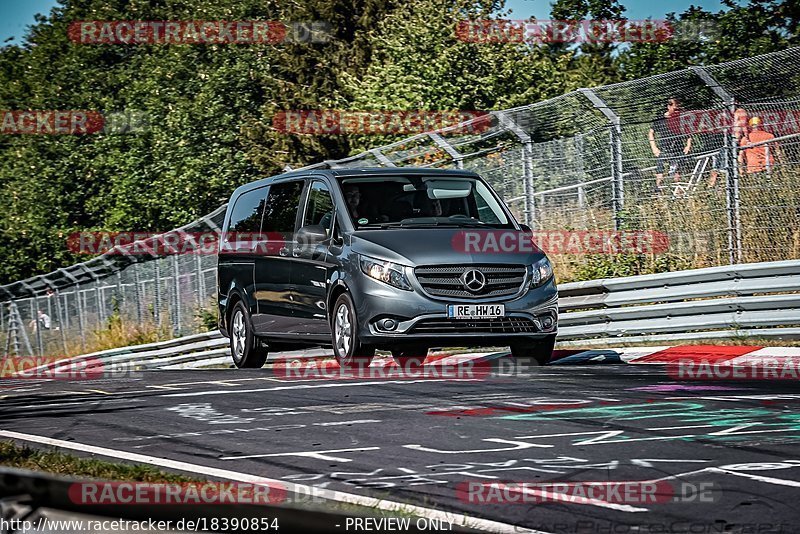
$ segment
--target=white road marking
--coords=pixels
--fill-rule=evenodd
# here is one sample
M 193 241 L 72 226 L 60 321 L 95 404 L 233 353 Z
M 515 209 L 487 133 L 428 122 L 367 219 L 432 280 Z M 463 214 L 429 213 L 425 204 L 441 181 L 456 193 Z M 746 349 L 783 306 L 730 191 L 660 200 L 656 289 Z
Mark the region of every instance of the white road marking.
M 439 519 L 460 526 L 504 534 L 550 534 L 542 531 L 524 528 L 511 524 L 490 520 L 471 517 L 465 515 L 382 499 L 288 482 L 276 479 L 270 479 L 249 474 L 145 455 L 29 434 L 0 430 L 0 436 L 11 439 L 37 443 L 141 463 L 202 475 L 240 482 L 269 485 L 278 485 L 286 488 L 288 492 L 314 496 L 332 501 L 341 502 L 390 511 L 400 511 L 431 519 Z
M 355 424 L 382 423 L 382 420 L 372 419 L 364 419 L 360 420 L 341 421 L 325 422 L 316 422 L 311 424 L 314 426 L 321 426 L 325 427 L 330 426 L 343 426 Z
M 331 450 L 307 451 L 276 453 L 221 457 L 220 460 L 232 460 L 258 458 L 275 457 L 294 456 L 324 460 L 328 461 L 351 462 L 353 459 L 332 455 L 333 453 L 366 451 L 371 450 L 379 450 L 381 447 L 364 447 L 360 448 L 340 449 Z
M 267 388 L 240 390 L 211 390 L 181 393 L 165 394 L 160 396 L 167 397 L 184 397 L 235 394 L 250 393 L 257 393 L 273 391 L 304 389 L 371 386 L 384 384 L 403 385 L 407 385 L 421 383 L 430 383 L 430 379 L 422 380 L 402 380 L 394 381 L 386 380 L 366 382 L 351 382 L 347 381 L 330 383 L 310 384 L 305 383 Z M 477 379 L 450 379 L 450 381 L 477 381 Z
M 780 485 L 800 488 L 800 481 L 787 480 L 751 474 L 749 473 L 735 471 L 719 468 L 710 468 L 710 471 L 722 473 L 747 478 L 751 480 L 777 485 Z
M 653 463 L 673 463 L 677 462 L 686 463 L 707 463 L 711 460 L 680 459 L 631 459 L 631 464 L 649 468 L 653 467 Z
M 517 450 L 523 450 L 531 448 L 551 448 L 555 446 L 551 445 L 534 444 L 518 441 L 508 440 L 499 438 L 486 438 L 481 440 L 484 441 L 512 445 L 509 447 L 486 449 L 458 450 L 445 450 L 426 447 L 418 444 L 411 444 L 403 445 L 404 448 L 442 454 L 457 454 L 484 453 L 499 452 Z

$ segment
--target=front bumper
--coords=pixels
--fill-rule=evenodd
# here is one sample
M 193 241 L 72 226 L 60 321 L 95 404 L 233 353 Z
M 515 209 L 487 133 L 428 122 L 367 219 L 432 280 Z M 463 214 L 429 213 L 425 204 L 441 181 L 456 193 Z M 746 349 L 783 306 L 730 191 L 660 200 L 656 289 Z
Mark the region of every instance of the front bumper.
M 412 291 L 401 290 L 367 277 L 362 276 L 353 281 L 358 283 L 350 287 L 356 307 L 359 324 L 359 336 L 364 342 L 377 345 L 404 342 L 411 343 L 443 339 L 449 342 L 467 339 L 470 346 L 507 344 L 510 340 L 522 338 L 542 338 L 555 334 L 557 330 L 557 289 L 552 277 L 543 285 L 533 289 L 528 289 L 515 296 L 492 299 L 441 299 L 428 296 L 415 280 L 411 279 Z M 465 320 L 447 319 L 447 305 L 457 303 L 484 304 L 504 304 L 506 317 L 502 319 L 482 320 Z M 385 319 L 392 319 L 397 325 L 389 331 L 381 325 Z

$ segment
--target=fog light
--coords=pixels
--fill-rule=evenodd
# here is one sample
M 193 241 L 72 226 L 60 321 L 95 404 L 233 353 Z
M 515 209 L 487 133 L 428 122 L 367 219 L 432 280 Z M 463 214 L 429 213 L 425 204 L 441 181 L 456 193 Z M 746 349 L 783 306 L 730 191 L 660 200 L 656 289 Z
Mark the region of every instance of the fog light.
M 552 317 L 548 315 L 543 317 L 541 321 L 543 329 L 547 330 L 551 329 L 554 323 L 554 321 Z
M 394 330 L 397 326 L 397 322 L 395 320 L 391 319 L 385 319 L 381 321 L 381 328 L 384 330 L 390 331 Z

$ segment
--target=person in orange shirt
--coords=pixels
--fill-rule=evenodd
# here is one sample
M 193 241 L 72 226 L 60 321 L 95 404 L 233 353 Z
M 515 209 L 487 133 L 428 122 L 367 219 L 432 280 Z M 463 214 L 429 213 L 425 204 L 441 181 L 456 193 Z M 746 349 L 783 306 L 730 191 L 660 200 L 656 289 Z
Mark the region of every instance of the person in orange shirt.
M 776 143 L 768 143 L 740 150 L 739 155 L 740 174 L 748 173 L 749 174 L 762 172 L 774 166 L 775 155 L 778 148 Z M 749 131 L 738 141 L 741 147 L 774 139 L 774 135 L 762 129 L 762 121 L 760 117 L 753 117 L 748 121 Z

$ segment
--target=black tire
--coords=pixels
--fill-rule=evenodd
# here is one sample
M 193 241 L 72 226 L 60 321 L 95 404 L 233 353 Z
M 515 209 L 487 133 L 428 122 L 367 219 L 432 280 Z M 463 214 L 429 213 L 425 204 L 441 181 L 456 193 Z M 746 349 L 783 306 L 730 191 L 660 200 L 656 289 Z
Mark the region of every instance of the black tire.
M 556 335 L 550 335 L 545 338 L 539 339 L 529 339 L 519 342 L 511 344 L 511 352 L 515 359 L 532 361 L 539 365 L 545 365 L 550 361 L 553 352 Z
M 231 313 L 229 326 L 230 344 L 231 355 L 236 368 L 262 368 L 266 361 L 268 356 L 268 350 L 261 346 L 255 335 L 249 312 L 243 302 L 239 301 L 235 304 Z
M 410 347 L 391 350 L 392 356 L 396 363 L 403 368 L 416 367 L 422 366 L 427 355 L 428 347 L 424 346 L 414 346 Z
M 368 367 L 374 357 L 376 347 L 361 343 L 358 333 L 358 322 L 354 304 L 349 294 L 343 292 L 337 299 L 332 309 L 331 322 L 332 343 L 335 357 L 341 367 L 355 367 L 364 368 Z

